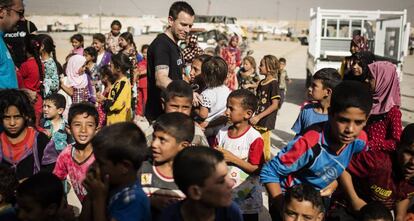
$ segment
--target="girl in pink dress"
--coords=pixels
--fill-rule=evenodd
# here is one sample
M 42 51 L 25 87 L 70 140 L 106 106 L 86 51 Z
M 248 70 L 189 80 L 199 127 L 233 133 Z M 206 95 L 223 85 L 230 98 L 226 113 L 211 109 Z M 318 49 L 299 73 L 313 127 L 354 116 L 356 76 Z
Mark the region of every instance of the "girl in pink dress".
M 238 89 L 238 83 L 237 79 L 236 68 L 240 66 L 241 62 L 241 52 L 239 48 L 238 47 L 238 37 L 239 36 L 235 35 L 231 37 L 228 47 L 224 48 L 221 53 L 221 57 L 225 60 L 228 66 L 228 75 L 225 83 L 227 87 L 231 90 L 235 90 Z

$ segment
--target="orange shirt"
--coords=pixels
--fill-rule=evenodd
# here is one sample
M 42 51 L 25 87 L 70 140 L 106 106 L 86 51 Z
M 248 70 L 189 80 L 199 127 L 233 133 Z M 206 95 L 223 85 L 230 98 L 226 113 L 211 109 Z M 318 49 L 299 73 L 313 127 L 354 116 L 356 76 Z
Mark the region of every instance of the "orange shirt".
M 18 143 L 14 144 L 11 143 L 8 138 L 6 134 L 3 132 L 0 137 L 1 141 L 1 145 L 3 157 L 9 159 L 13 162 L 19 162 L 26 152 L 32 148 L 34 143 L 35 139 L 36 132 L 34 128 L 30 127 L 29 127 L 25 130 L 27 130 L 26 135 L 23 140 Z

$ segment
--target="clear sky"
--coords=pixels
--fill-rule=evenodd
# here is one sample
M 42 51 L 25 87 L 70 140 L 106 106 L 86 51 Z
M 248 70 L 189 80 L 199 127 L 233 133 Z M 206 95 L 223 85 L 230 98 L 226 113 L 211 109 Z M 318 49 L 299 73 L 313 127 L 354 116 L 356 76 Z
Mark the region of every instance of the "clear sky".
M 189 0 L 188 2 L 192 5 L 197 14 L 207 14 L 208 2 L 211 2 L 210 10 L 210 14 L 234 16 L 240 18 L 268 18 L 284 20 L 293 20 L 297 18 L 300 20 L 307 20 L 309 15 L 309 9 L 318 7 L 333 9 L 392 10 L 397 10 L 408 9 L 408 20 L 414 23 L 414 0 L 314 0 Z M 166 16 L 168 13 L 168 8 L 174 0 L 24 0 L 27 13 L 32 14 L 97 14 L 99 11 L 99 2 L 101 2 L 103 13 L 109 15 L 125 15 L 134 16 L 147 15 Z

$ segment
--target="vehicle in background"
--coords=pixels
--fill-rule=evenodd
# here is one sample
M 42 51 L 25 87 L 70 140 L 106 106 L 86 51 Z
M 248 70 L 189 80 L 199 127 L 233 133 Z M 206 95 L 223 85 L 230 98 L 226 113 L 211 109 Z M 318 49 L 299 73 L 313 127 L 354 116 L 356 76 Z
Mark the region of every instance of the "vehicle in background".
M 315 12 L 311 7 L 310 14 L 310 23 L 308 39 L 308 57 L 306 67 L 306 87 L 310 85 L 312 75 L 320 69 L 328 67 L 338 69 L 340 68 L 343 58 L 351 55 L 350 50 L 350 43 L 353 36 L 358 35 L 365 36 L 368 40 L 369 50 L 382 60 L 388 60 L 396 64 L 399 72 L 400 80 L 402 76 L 401 72 L 404 59 L 408 52 L 408 45 L 410 30 L 410 23 L 407 23 L 407 11 L 383 11 L 379 10 L 373 11 L 347 10 L 337 10 L 317 8 Z
M 209 51 L 210 52 L 215 50 L 218 44 L 222 40 L 227 41 L 229 36 L 236 34 L 235 35 L 239 36 L 239 42 L 241 45 L 245 44 L 246 39 L 247 35 L 247 31 L 240 27 L 237 23 L 237 19 L 234 17 L 222 16 L 212 15 L 214 16 L 206 15 L 196 15 L 191 31 L 192 34 L 196 34 L 198 37 L 198 43 L 201 48 L 205 51 Z
M 198 44 L 204 51 L 209 50 L 211 51 L 212 50 L 214 51 L 220 39 L 226 38 L 225 34 L 215 29 L 214 29 L 207 31 L 200 30 L 196 29 L 192 29 L 191 33 L 197 35 L 198 40 Z
M 239 36 L 244 36 L 245 34 L 242 28 L 237 24 L 237 20 L 235 17 L 221 16 L 213 15 L 215 16 L 205 15 L 196 15 L 194 20 L 193 27 L 195 29 L 204 29 L 204 31 L 217 30 L 224 33 L 233 34 L 233 33 L 238 35 Z

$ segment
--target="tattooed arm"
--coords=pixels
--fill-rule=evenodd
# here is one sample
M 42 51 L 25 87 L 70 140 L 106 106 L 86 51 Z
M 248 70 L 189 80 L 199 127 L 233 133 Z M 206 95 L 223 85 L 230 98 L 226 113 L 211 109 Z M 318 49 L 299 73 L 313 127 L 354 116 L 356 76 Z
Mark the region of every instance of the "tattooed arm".
M 169 71 L 169 66 L 167 65 L 159 65 L 155 67 L 155 74 L 156 82 L 156 86 L 162 90 L 165 90 L 166 88 L 172 80 L 168 77 Z

